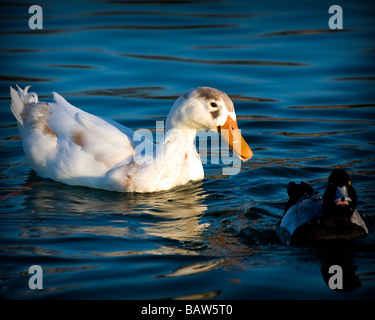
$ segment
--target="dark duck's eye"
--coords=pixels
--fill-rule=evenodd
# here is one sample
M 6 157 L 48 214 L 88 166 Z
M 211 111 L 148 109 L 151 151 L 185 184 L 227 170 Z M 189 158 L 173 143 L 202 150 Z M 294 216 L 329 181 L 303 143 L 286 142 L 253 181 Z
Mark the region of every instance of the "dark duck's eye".
M 211 102 L 210 106 L 211 104 L 211 107 L 216 108 L 217 106 L 218 105 L 214 102 Z

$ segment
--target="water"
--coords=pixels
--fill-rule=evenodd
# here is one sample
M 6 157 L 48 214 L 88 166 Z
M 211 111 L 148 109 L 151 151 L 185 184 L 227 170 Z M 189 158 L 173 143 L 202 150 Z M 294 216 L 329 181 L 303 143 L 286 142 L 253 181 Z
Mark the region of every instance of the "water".
M 198 299 L 350 299 L 373 298 L 375 290 L 374 139 L 374 115 L 375 7 L 371 1 L 336 1 L 344 10 L 344 30 L 330 32 L 328 25 L 330 3 L 326 1 L 303 2 L 295 1 L 188 1 L 169 2 L 144 1 L 39 1 L 44 13 L 43 30 L 29 30 L 28 25 L 28 6 L 13 2 L 1 3 L 0 147 L 1 159 L 0 202 L 0 294 L 7 299 L 89 299 L 93 298 L 138 299 L 187 298 Z M 203 85 L 218 88 L 228 93 L 234 101 L 242 133 L 254 152 L 254 157 L 242 165 L 241 172 L 234 176 L 222 176 L 223 165 L 205 164 L 205 179 L 170 191 L 152 194 L 123 194 L 63 185 L 35 175 L 24 155 L 15 121 L 10 111 L 9 84 L 32 85 L 42 100 L 52 100 L 51 91 L 58 91 L 72 104 L 97 115 L 109 117 L 134 129 L 142 128 L 155 129 L 155 121 L 164 120 L 174 99 L 189 88 Z M 287 199 L 286 186 L 289 181 L 306 181 L 323 193 L 328 175 L 335 168 L 344 168 L 350 173 L 359 197 L 358 209 L 371 232 L 367 238 L 342 247 L 322 248 L 291 246 L 280 237 L 278 227 Z M 344 275 L 351 274 L 353 284 L 347 292 L 336 292 L 327 287 L 327 268 L 335 263 L 344 267 Z M 30 290 L 28 268 L 35 263 L 43 268 L 43 290 Z

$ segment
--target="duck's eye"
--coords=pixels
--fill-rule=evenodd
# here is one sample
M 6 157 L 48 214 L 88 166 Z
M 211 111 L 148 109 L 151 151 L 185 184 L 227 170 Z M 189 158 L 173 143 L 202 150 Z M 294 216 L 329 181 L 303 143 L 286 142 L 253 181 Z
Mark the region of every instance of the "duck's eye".
M 211 108 L 212 107 L 216 108 L 217 106 L 218 105 L 214 102 L 211 102 L 210 106 L 211 104 Z
M 351 181 L 349 179 L 348 184 L 350 187 L 351 185 Z

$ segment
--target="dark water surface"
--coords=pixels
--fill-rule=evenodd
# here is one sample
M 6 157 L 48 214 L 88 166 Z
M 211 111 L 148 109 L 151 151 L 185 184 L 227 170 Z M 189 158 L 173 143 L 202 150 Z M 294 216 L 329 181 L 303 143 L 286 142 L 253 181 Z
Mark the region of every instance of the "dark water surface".
M 375 129 L 375 68 L 375 7 L 372 1 L 336 1 L 344 10 L 344 30 L 332 32 L 328 27 L 328 1 L 167 1 L 39 1 L 44 13 L 43 30 L 29 30 L 28 4 L 8 2 L 0 5 L 1 36 L 0 103 L 0 295 L 8 299 L 92 299 L 160 299 L 164 298 L 223 299 L 351 299 L 374 298 L 375 288 Z M 164 192 L 152 194 L 124 194 L 64 185 L 36 176 L 25 157 L 14 118 L 10 110 L 9 85 L 32 86 L 43 100 L 52 100 L 51 91 L 59 92 L 72 104 L 94 114 L 109 117 L 134 129 L 143 128 L 155 129 L 155 121 L 164 120 L 175 98 L 189 88 L 203 85 L 215 87 L 228 93 L 233 98 L 242 133 L 254 152 L 254 158 L 243 164 L 239 175 L 222 176 L 223 165 L 205 164 L 205 180 Z M 371 232 L 366 239 L 338 247 L 320 248 L 291 246 L 279 236 L 278 226 L 287 198 L 285 187 L 290 180 L 305 181 L 323 193 L 328 175 L 335 168 L 344 168 L 350 173 L 359 198 L 358 209 Z M 328 267 L 334 264 L 342 266 L 352 284 L 346 292 L 335 292 L 326 285 Z M 28 268 L 35 264 L 43 267 L 43 290 L 30 290 Z

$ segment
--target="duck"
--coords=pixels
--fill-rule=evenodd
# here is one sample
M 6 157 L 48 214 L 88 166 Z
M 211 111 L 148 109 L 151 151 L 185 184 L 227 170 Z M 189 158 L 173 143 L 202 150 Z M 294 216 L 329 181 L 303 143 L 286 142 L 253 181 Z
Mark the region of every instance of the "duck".
M 16 90 L 10 85 L 11 110 L 17 121 L 24 152 L 33 170 L 42 178 L 48 178 L 68 185 L 79 186 L 122 192 L 154 192 L 166 190 L 194 181 L 202 180 L 204 176 L 203 166 L 195 145 L 195 139 L 198 129 L 211 130 L 220 134 L 235 155 L 245 162 L 253 156 L 253 152 L 242 136 L 238 126 L 233 103 L 227 94 L 217 89 L 209 87 L 198 87 L 187 90 L 174 102 L 166 119 L 164 139 L 155 148 L 155 143 L 140 133 L 109 119 L 91 114 L 70 104 L 59 94 L 53 91 L 53 102 L 41 102 L 36 92 L 29 92 L 30 85 L 22 89 L 16 84 Z
M 290 237 L 290 243 L 295 244 L 305 244 L 320 243 L 336 239 L 346 239 L 350 240 L 359 239 L 366 237 L 368 232 L 367 226 L 359 214 L 356 209 L 357 203 L 357 195 L 351 181 L 350 175 L 344 169 L 334 169 L 328 178 L 328 184 L 323 196 L 314 190 L 312 186 L 302 181 L 298 184 L 292 181 L 287 184 L 287 191 L 289 198 L 284 211 L 280 226 L 288 231 Z

